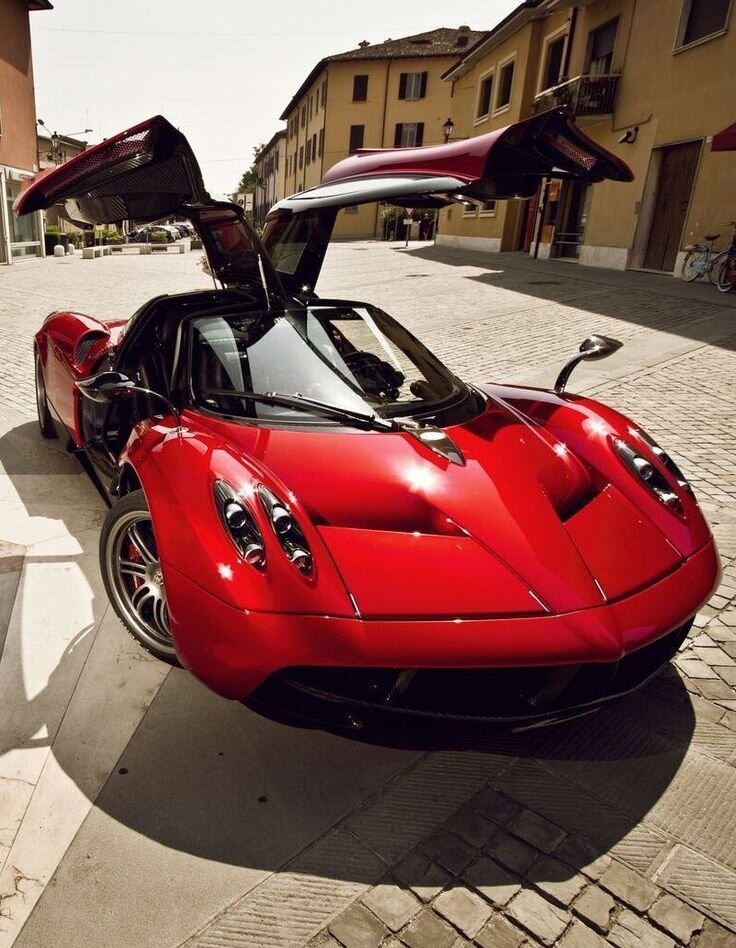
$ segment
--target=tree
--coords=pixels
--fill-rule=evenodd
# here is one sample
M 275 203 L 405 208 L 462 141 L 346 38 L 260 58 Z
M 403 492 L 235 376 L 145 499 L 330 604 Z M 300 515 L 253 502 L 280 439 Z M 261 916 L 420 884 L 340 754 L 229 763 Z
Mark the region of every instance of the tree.
M 253 148 L 253 153 L 254 157 L 252 166 L 242 174 L 238 187 L 238 192 L 243 193 L 254 193 L 257 179 L 255 163 L 265 146 L 262 142 Z

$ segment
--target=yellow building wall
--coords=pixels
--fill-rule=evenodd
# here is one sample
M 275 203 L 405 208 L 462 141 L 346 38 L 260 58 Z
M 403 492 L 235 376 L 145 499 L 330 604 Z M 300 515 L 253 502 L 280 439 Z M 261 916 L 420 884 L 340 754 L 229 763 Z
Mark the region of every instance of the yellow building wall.
M 580 11 L 570 67 L 572 77 L 584 70 L 589 30 L 619 15 L 613 71 L 621 70 L 613 119 L 606 117 L 596 124 L 581 123 L 586 134 L 624 160 L 631 168 L 636 179 L 630 184 L 606 182 L 594 186 L 589 217 L 584 239 L 586 247 L 631 249 L 646 246 L 649 218 L 644 218 L 637 234 L 638 219 L 647 201 L 646 183 L 654 149 L 686 141 L 703 140 L 700 159 L 680 246 L 703 239 L 706 232 L 726 233 L 721 222 L 736 218 L 736 153 L 711 153 L 708 138 L 733 121 L 736 96 L 736 14 L 732 7 L 728 32 L 674 52 L 683 4 L 672 0 L 651 0 L 635 4 L 629 0 L 602 0 Z M 623 132 L 638 125 L 638 133 L 634 144 L 619 143 Z M 629 255 L 629 263 L 641 264 L 640 254 Z M 598 254 L 590 262 L 602 262 Z
M 535 21 L 529 23 L 480 59 L 466 72 L 456 80 L 446 82 L 452 89 L 451 116 L 455 126 L 452 138 L 459 139 L 485 134 L 513 123 L 528 114 L 536 87 L 536 58 L 539 45 L 540 23 Z M 494 214 L 478 209 L 471 211 L 458 204 L 440 211 L 438 226 L 438 243 L 481 250 L 510 250 L 517 246 L 525 218 L 526 201 L 498 201 Z M 491 113 L 483 119 L 476 118 L 481 80 L 493 70 L 494 80 L 492 100 L 495 105 L 501 64 L 515 56 L 514 77 L 509 105 L 499 109 L 492 108 Z

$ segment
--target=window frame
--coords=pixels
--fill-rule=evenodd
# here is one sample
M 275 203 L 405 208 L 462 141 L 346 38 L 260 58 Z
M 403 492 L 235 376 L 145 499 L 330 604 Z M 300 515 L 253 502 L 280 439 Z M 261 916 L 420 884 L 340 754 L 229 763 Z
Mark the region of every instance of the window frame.
M 404 101 L 419 101 L 425 98 L 427 94 L 428 76 L 427 70 L 422 71 L 404 72 L 400 73 L 399 80 L 399 84 L 398 99 Z M 419 77 L 419 94 L 415 96 L 406 95 L 410 77 Z
M 348 154 L 355 154 L 360 149 L 365 147 L 365 123 L 361 124 L 351 124 L 349 127 L 349 131 Z M 360 144 L 353 147 L 353 129 L 362 129 Z
M 478 217 L 495 217 L 497 214 L 497 200 L 491 200 L 485 202 L 479 206 L 478 213 Z M 493 204 L 493 208 L 487 208 L 486 205 L 489 204 Z
M 353 85 L 352 102 L 368 102 L 369 74 L 354 74 L 353 79 Z M 364 80 L 363 84 L 363 96 L 361 97 L 356 96 L 357 86 L 359 80 Z
M 495 78 L 496 64 L 479 76 L 477 86 L 476 93 L 474 125 L 477 125 L 489 119 L 492 113 L 493 107 L 493 100 L 495 92 Z M 479 113 L 482 90 L 484 83 L 490 79 L 491 85 L 488 101 L 488 110 L 483 113 Z
M 394 136 L 394 147 L 399 148 L 409 148 L 420 147 L 423 145 L 423 141 L 425 126 L 425 122 L 414 121 L 410 122 L 399 122 L 395 123 Z M 400 141 L 404 134 L 403 129 L 408 126 L 414 126 L 414 135 L 415 141 L 410 144 L 404 144 Z
M 586 42 L 584 75 L 611 75 L 611 69 L 612 69 L 618 41 L 621 22 L 621 16 L 617 15 L 589 30 Z M 592 58 L 594 39 L 594 35 L 605 28 L 610 26 L 616 23 L 616 30 L 613 48 L 611 54 L 611 68 L 605 73 L 591 73 L 591 67 L 594 60 Z
M 722 28 L 714 32 L 701 37 L 685 44 L 684 39 L 687 29 L 688 22 L 692 8 L 693 0 L 683 0 L 673 47 L 673 53 L 678 53 L 724 35 L 728 32 L 731 17 L 733 10 L 733 0 L 729 0 L 724 19 L 724 24 Z
M 517 52 L 515 51 L 497 63 L 494 68 L 497 72 L 497 76 L 494 81 L 495 89 L 492 90 L 492 97 L 494 105 L 493 110 L 493 116 L 500 114 L 510 109 L 513 98 L 516 75 Z M 512 75 L 510 84 L 508 101 L 502 104 L 498 102 L 500 93 L 502 86 L 502 77 L 504 69 L 510 66 L 512 67 Z
M 560 84 L 560 75 L 554 85 L 548 86 L 543 84 L 547 66 L 548 47 L 561 38 L 564 40 L 562 52 L 562 64 L 564 61 L 569 37 L 568 24 L 566 23 L 560 27 L 553 31 L 543 38 L 542 52 L 537 79 L 537 95 L 554 88 Z

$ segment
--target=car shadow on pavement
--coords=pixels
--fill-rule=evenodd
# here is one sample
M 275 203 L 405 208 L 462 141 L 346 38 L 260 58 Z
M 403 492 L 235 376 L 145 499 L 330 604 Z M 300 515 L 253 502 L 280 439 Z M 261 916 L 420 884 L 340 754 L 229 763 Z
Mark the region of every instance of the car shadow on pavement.
M 450 266 L 478 268 L 486 271 L 465 278 L 510 294 L 508 308 L 521 332 L 523 321 L 528 323 L 527 330 L 559 335 L 559 325 L 543 310 L 526 306 L 524 313 L 512 293 L 537 298 L 540 302 L 583 309 L 586 326 L 590 321 L 590 314 L 600 314 L 601 324 L 589 325 L 587 330 L 620 335 L 624 341 L 637 334 L 637 327 L 668 333 L 730 350 L 736 349 L 736 332 L 734 328 L 736 293 L 721 294 L 711 285 L 702 282 L 687 284 L 668 275 L 580 266 L 559 260 L 536 260 L 523 253 L 482 254 L 432 246 L 400 251 L 418 261 L 426 260 Z M 496 301 L 502 315 L 490 317 L 490 325 L 504 315 L 503 301 Z M 631 325 L 631 330 L 621 327 L 622 323 Z
M 639 826 L 664 795 L 679 770 L 694 735 L 695 719 L 689 697 L 674 669 L 668 669 L 644 690 L 594 714 L 561 725 L 515 734 L 471 729 L 347 735 L 279 723 L 211 693 L 186 672 L 174 668 L 163 683 L 94 802 L 96 807 L 70 848 L 80 852 L 74 886 L 93 891 L 106 867 L 96 858 L 93 875 L 83 860 L 111 832 L 109 819 L 141 838 L 141 865 L 129 864 L 130 874 L 159 859 L 160 848 L 230 866 L 271 871 L 279 869 L 318 837 L 346 821 L 352 837 L 385 860 L 380 865 L 347 859 L 325 864 L 321 872 L 353 882 L 370 883 L 416 846 L 444 861 L 441 827 L 446 820 L 451 831 L 460 811 L 473 800 L 473 813 L 488 824 L 477 845 L 502 863 L 520 859 L 511 871 L 547 879 L 565 878 L 633 836 L 648 853 L 658 845 L 657 832 Z M 65 469 L 66 461 L 41 449 L 23 426 L 0 439 L 0 458 L 21 500 L 39 516 L 37 494 L 24 499 L 29 473 L 53 473 L 54 463 Z M 44 726 L 44 709 L 61 701 L 57 684 L 70 681 L 63 668 L 91 630 L 84 626 L 69 645 L 43 691 L 27 699 L 28 708 L 13 708 L 13 719 L 27 721 L 27 732 L 15 747 L 31 747 Z M 574 835 L 561 858 L 523 866 L 530 855 L 513 842 L 505 826 L 520 818 L 523 806 L 554 824 L 542 827 L 542 852 L 557 847 L 560 830 Z M 48 736 L 58 764 L 85 794 L 89 767 L 71 740 L 53 749 L 53 730 Z M 81 569 L 97 570 L 93 556 L 80 559 Z M 87 686 L 104 689 L 107 682 L 86 677 Z M 89 589 L 99 589 L 99 576 L 89 576 Z M 14 749 L 2 744 L 0 754 Z M 96 636 L 107 634 L 103 623 Z

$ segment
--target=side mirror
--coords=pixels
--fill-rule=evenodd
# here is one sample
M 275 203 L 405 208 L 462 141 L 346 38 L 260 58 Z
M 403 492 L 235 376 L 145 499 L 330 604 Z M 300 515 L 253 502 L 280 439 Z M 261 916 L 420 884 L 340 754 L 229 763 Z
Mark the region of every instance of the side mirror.
M 77 382 L 76 385 L 80 392 L 87 398 L 98 403 L 108 403 L 118 398 L 132 393 L 137 390 L 134 382 L 127 376 L 122 373 L 113 371 L 106 371 L 94 376 Z
M 179 411 L 167 397 L 153 390 L 138 386 L 129 377 L 122 373 L 114 371 L 105 371 L 97 375 L 77 382 L 76 386 L 82 395 L 97 403 L 106 404 L 116 400 L 138 394 L 142 394 L 158 399 L 165 404 L 169 412 L 174 416 L 177 426 L 181 425 Z
M 568 361 L 559 374 L 554 385 L 554 390 L 559 394 L 563 393 L 570 376 L 575 367 L 582 361 L 590 361 L 603 359 L 611 355 L 620 349 L 623 343 L 613 338 L 595 334 L 588 337 L 580 344 L 579 352 Z

